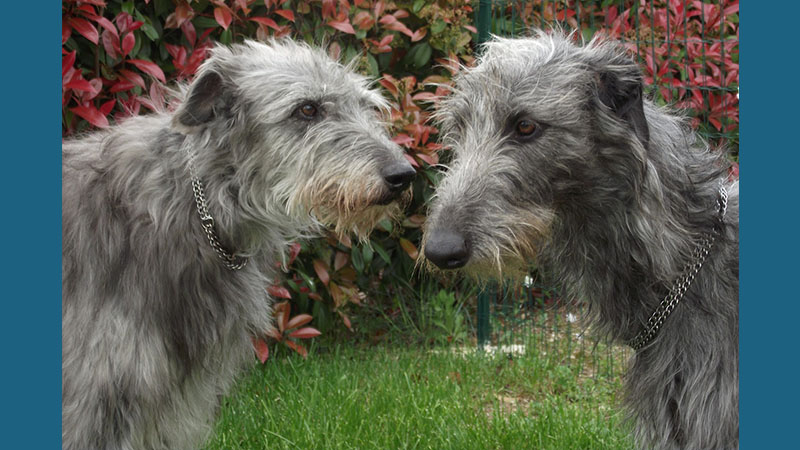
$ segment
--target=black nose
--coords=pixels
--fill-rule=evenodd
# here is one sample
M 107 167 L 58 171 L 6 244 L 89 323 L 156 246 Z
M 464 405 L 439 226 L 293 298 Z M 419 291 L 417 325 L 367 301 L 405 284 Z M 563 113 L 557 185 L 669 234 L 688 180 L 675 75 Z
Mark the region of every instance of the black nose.
M 385 167 L 380 171 L 389 189 L 393 193 L 399 193 L 407 188 L 417 173 L 409 163 L 405 161 L 401 163 L 396 163 Z
M 437 266 L 443 269 L 455 269 L 465 266 L 469 259 L 470 253 L 466 241 L 462 235 L 456 232 L 448 230 L 433 230 L 428 236 L 425 245 L 425 256 Z

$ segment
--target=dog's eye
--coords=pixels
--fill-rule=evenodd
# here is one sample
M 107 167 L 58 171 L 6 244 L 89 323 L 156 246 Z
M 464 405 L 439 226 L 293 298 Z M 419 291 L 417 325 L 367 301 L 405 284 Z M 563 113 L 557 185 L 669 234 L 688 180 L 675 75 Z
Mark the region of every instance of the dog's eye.
M 535 123 L 531 121 L 526 119 L 521 119 L 523 120 L 518 121 L 516 125 L 516 131 L 518 135 L 525 137 L 531 136 L 537 129 L 537 127 Z
M 298 108 L 298 111 L 301 117 L 305 119 L 311 119 L 315 118 L 318 114 L 318 109 L 316 105 L 312 103 L 305 103 Z

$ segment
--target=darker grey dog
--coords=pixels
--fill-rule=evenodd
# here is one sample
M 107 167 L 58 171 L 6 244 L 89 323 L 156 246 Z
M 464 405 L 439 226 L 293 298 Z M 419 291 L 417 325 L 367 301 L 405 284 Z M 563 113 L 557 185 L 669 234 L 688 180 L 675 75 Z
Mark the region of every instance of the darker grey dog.
M 187 449 L 200 447 L 211 428 L 217 406 L 241 368 L 253 358 L 251 337 L 271 328 L 271 301 L 265 290 L 276 278 L 290 241 L 314 235 L 322 225 L 332 225 L 340 232 L 366 233 L 379 219 L 400 209 L 394 199 L 402 196 L 415 172 L 381 126 L 376 111 L 386 107 L 383 99 L 359 76 L 330 59 L 321 51 L 288 40 L 215 48 L 175 112 L 132 118 L 112 129 L 63 143 L 62 435 L 64 449 Z
M 555 273 L 571 295 L 588 301 L 595 325 L 614 338 L 625 341 L 637 349 L 627 377 L 627 403 L 634 419 L 637 444 L 646 448 L 725 449 L 738 447 L 738 184 L 726 181 L 726 158 L 721 152 L 710 152 L 681 119 L 643 99 L 641 71 L 616 44 L 596 40 L 578 47 L 562 34 L 540 34 L 527 39 L 496 39 L 487 45 L 478 65 L 458 78 L 456 92 L 444 102 L 438 114 L 455 158 L 437 190 L 426 227 L 423 252 L 428 260 L 445 269 L 463 268 L 474 275 L 517 271 L 533 260 Z

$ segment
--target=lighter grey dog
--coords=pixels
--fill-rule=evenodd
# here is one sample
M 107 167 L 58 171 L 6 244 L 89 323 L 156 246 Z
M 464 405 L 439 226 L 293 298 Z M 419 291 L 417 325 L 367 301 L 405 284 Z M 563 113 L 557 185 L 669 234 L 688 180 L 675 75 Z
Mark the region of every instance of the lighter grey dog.
M 438 113 L 444 132 L 444 142 L 453 148 L 453 161 L 436 192 L 427 223 L 423 245 L 426 258 L 443 269 L 461 268 L 478 276 L 524 270 L 532 260 L 553 273 L 571 296 L 588 301 L 594 324 L 610 336 L 638 348 L 627 375 L 627 403 L 633 419 L 637 445 L 648 448 L 725 449 L 738 448 L 738 183 L 727 182 L 727 160 L 722 152 L 710 152 L 681 119 L 643 98 L 641 71 L 617 44 L 596 39 L 580 47 L 561 33 L 538 33 L 530 39 L 493 39 L 476 66 L 457 79 L 455 93 L 444 101 Z
M 219 403 L 241 369 L 254 359 L 251 338 L 271 329 L 271 301 L 265 290 L 277 277 L 290 241 L 315 235 L 324 224 L 343 232 L 366 233 L 378 220 L 399 210 L 397 199 L 405 197 L 414 171 L 388 136 L 377 115 L 386 108 L 385 100 L 360 76 L 327 57 L 323 51 L 285 40 L 215 48 L 174 113 L 163 113 L 129 119 L 117 127 L 63 143 L 62 435 L 64 449 L 188 449 L 201 447 L 210 430 Z

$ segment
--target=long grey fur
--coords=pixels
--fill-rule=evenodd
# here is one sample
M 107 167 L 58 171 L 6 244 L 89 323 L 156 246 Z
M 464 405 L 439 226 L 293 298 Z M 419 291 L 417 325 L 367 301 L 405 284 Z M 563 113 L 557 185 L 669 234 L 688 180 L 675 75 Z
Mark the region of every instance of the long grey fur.
M 131 118 L 112 128 L 63 142 L 62 436 L 64 449 L 199 449 L 210 431 L 219 402 L 243 367 L 254 360 L 251 337 L 265 334 L 272 326 L 271 302 L 265 290 L 278 276 L 290 242 L 316 235 L 327 224 L 342 232 L 366 233 L 376 221 L 399 210 L 385 179 L 387 167 L 414 174 L 398 146 L 391 142 L 376 113 L 387 107 L 385 101 L 364 78 L 327 57 L 324 51 L 288 40 L 216 47 L 185 94 L 177 95 L 182 102 L 176 111 Z M 227 270 L 209 244 L 196 210 L 187 162 L 193 151 L 197 172 L 205 186 L 209 207 L 223 245 L 250 262 L 240 271 Z M 313 102 L 318 115 L 308 120 L 301 116 L 300 106 Z
M 636 443 L 642 448 L 675 449 L 730 449 L 738 446 L 738 183 L 727 180 L 728 161 L 723 151 L 710 151 L 678 114 L 643 98 L 641 70 L 616 43 L 598 38 L 582 46 L 560 32 L 535 32 L 532 37 L 517 39 L 496 38 L 487 44 L 476 66 L 457 77 L 455 93 L 443 101 L 437 115 L 443 130 L 443 142 L 453 149 L 453 158 L 438 188 L 427 221 L 423 245 L 427 258 L 446 268 L 464 266 L 464 271 L 477 277 L 504 276 L 524 270 L 532 260 L 548 271 L 570 296 L 587 301 L 593 326 L 613 339 L 625 342 L 637 335 L 690 261 L 701 236 L 716 229 L 720 231 L 708 258 L 685 297 L 664 324 L 655 340 L 633 356 L 626 378 L 626 405 L 633 421 Z M 718 201 L 719 184 L 726 186 L 729 199 L 724 220 L 720 220 Z M 520 136 L 516 127 L 524 118 L 537 126 L 531 137 Z

